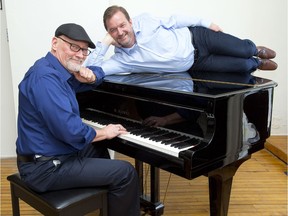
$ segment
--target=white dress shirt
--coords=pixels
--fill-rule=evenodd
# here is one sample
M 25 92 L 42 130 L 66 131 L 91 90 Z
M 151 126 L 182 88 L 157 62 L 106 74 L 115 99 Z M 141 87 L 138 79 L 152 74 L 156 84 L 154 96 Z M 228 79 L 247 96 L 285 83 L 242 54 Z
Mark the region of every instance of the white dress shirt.
M 154 17 L 148 14 L 143 14 L 136 17 L 132 20 L 134 30 L 136 38 L 136 42 L 132 48 L 121 48 L 115 47 L 114 54 L 108 59 L 104 61 L 104 57 L 109 47 L 106 45 L 99 42 L 96 44 L 96 48 L 90 55 L 85 64 L 87 65 L 100 66 L 106 75 L 121 73 L 154 72 L 158 73 L 167 72 L 180 72 L 187 71 L 192 65 L 194 61 L 194 48 L 191 42 L 191 37 L 189 29 L 186 27 L 195 26 L 200 26 L 209 27 L 211 23 L 209 20 L 200 19 L 195 17 L 179 15 L 175 15 L 165 18 L 160 18 Z

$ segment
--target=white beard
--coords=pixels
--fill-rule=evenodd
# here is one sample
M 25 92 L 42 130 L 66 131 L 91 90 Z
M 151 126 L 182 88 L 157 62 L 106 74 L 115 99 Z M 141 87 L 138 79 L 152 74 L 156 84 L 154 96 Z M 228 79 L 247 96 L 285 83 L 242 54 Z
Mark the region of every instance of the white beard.
M 67 61 L 67 69 L 72 72 L 79 72 L 81 67 L 81 65 L 70 61 Z

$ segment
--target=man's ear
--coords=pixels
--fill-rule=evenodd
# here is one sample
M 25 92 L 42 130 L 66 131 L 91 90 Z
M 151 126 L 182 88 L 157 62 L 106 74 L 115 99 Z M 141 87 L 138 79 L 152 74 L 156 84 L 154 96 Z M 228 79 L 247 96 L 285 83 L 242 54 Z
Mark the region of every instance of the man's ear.
M 51 42 L 52 46 L 52 50 L 54 50 L 54 52 L 57 48 L 58 44 L 59 43 L 57 38 L 55 37 L 52 38 L 52 44 Z

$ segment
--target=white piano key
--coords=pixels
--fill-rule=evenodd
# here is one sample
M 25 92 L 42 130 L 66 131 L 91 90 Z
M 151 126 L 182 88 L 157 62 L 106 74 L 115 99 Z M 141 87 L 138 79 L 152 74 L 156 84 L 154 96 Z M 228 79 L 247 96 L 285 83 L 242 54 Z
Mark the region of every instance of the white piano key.
M 166 145 L 161 143 L 161 141 L 158 142 L 150 140 L 151 139 L 141 137 L 136 135 L 130 134 L 132 133 L 128 133 L 126 134 L 120 135 L 119 138 L 123 139 L 148 148 L 176 157 L 179 157 L 179 152 L 189 149 L 194 146 L 191 146 L 184 148 L 179 149 L 171 146 L 172 145 Z M 82 119 L 83 123 L 95 128 L 96 129 L 101 129 L 106 126 L 93 121 L 85 119 Z

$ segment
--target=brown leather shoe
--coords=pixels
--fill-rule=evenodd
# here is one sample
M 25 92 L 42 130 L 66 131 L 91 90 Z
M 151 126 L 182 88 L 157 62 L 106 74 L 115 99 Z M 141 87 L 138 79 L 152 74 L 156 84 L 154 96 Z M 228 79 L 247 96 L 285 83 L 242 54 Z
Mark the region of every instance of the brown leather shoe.
M 260 63 L 260 66 L 259 64 L 258 69 L 263 70 L 276 70 L 278 66 L 277 63 L 271 60 L 267 59 L 259 59 Z
M 257 57 L 261 58 L 262 59 L 271 59 L 275 58 L 276 54 L 276 52 L 270 49 L 263 46 L 257 46 L 258 54 L 257 52 Z

